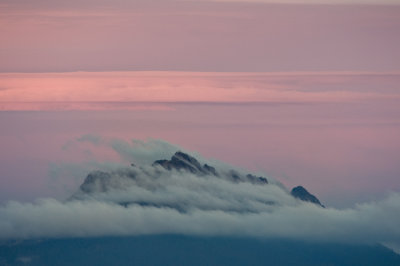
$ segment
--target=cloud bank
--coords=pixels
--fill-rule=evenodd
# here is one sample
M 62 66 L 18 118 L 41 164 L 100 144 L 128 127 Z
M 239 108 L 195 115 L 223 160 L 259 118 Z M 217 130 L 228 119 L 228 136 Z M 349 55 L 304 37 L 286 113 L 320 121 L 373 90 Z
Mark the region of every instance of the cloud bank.
M 285 238 L 334 242 L 377 243 L 398 243 L 400 238 L 399 222 L 400 194 L 393 194 L 381 202 L 361 204 L 352 209 L 340 210 L 328 208 L 324 209 L 308 203 L 278 206 L 269 210 L 262 210 L 242 213 L 220 210 L 205 210 L 197 209 L 184 213 L 168 207 L 142 206 L 134 204 L 126 207 L 111 202 L 93 201 L 73 201 L 64 203 L 51 199 L 40 200 L 34 203 L 28 203 L 10 202 L 0 208 L 0 238 L 67 237 L 82 237 L 115 235 L 119 236 L 149 234 L 170 233 L 198 235 L 222 235 L 268 237 L 281 237 Z
M 274 237 L 314 241 L 335 242 L 400 244 L 400 193 L 393 193 L 381 201 L 359 204 L 352 208 L 345 209 L 323 208 L 317 205 L 295 199 L 278 181 L 268 178 L 268 184 L 253 183 L 244 177 L 242 169 L 232 169 L 239 177 L 233 180 L 231 170 L 226 164 L 213 162 L 219 175 L 191 173 L 183 170 L 167 170 L 159 165 L 145 164 L 162 151 L 166 152 L 158 157 L 165 158 L 176 146 L 161 141 L 137 142 L 132 145 L 125 145 L 121 142 L 114 147 L 129 159 L 142 158 L 143 167 L 136 165 L 105 172 L 91 172 L 94 178 L 84 181 L 90 185 L 74 194 L 69 200 L 63 202 L 52 199 L 41 199 L 31 203 L 11 201 L 0 207 L 0 239 L 58 237 L 120 236 L 167 233 L 208 236 L 246 236 L 264 238 Z M 101 145 L 103 139 L 85 136 L 78 141 L 87 141 Z

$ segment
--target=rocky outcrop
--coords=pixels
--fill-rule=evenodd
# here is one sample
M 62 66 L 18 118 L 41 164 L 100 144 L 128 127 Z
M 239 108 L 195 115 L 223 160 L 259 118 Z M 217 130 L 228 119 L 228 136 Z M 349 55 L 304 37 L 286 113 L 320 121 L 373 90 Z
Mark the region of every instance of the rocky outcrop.
M 130 168 L 116 170 L 111 172 L 95 171 L 89 173 L 81 186 L 79 192 L 76 196 L 88 194 L 95 193 L 100 193 L 107 192 L 113 189 L 123 189 L 130 186 L 140 186 L 150 191 L 158 186 L 156 180 L 160 178 L 168 178 L 168 174 L 164 171 L 180 171 L 183 177 L 185 172 L 192 174 L 201 178 L 206 176 L 218 178 L 235 183 L 247 182 L 257 185 L 269 185 L 267 178 L 251 174 L 244 174 L 236 170 L 218 169 L 208 164 L 202 164 L 195 158 L 181 151 L 177 151 L 169 160 L 167 159 L 156 160 L 152 165 L 154 167 L 143 167 L 132 164 Z M 300 200 L 313 203 L 319 206 L 324 207 L 318 199 L 301 186 L 294 187 L 290 194 L 294 197 Z M 138 204 L 148 204 L 150 203 L 137 201 Z M 156 206 L 165 204 L 161 202 Z M 160 169 L 161 166 L 165 170 Z
M 198 160 L 191 156 L 187 154 L 180 151 L 177 151 L 171 158 L 170 160 L 162 159 L 164 160 L 158 160 L 153 163 L 153 166 L 159 165 L 168 170 L 173 170 L 171 169 L 180 170 L 184 170 L 190 172 L 194 174 L 209 174 L 213 175 L 218 176 L 218 174 L 215 168 L 206 164 L 202 165 L 198 162 Z
M 104 192 L 108 190 L 109 186 L 109 181 L 111 177 L 110 173 L 105 172 L 101 171 L 94 171 L 90 173 L 89 173 L 80 187 L 80 190 L 86 193 L 89 193 L 93 191 L 100 192 Z
M 291 194 L 294 197 L 299 199 L 303 201 L 310 202 L 318 205 L 322 207 L 324 207 L 325 206 L 321 204 L 317 197 L 308 192 L 305 188 L 301 186 L 297 186 L 292 189 Z
M 221 176 L 218 172 L 215 167 L 205 164 L 201 165 L 198 160 L 191 156 L 187 154 L 180 151 L 177 151 L 171 158 L 170 160 L 162 159 L 164 160 L 158 160 L 153 163 L 153 167 L 158 165 L 168 170 L 182 170 L 187 171 L 193 174 L 200 175 L 208 175 Z M 232 181 L 235 182 L 248 182 L 262 184 L 268 184 L 266 177 L 256 176 L 251 174 L 243 175 L 233 169 L 224 174 Z

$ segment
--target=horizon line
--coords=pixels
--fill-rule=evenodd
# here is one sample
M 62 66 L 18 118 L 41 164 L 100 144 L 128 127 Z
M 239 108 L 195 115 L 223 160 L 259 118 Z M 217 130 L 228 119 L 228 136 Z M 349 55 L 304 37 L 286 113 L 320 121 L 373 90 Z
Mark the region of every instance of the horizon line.
M 51 74 L 49 75 L 57 74 L 90 73 L 139 73 L 143 74 L 152 73 L 168 74 L 166 73 L 177 74 L 183 73 L 190 74 L 238 74 L 271 75 L 285 75 L 289 74 L 296 75 L 400 75 L 400 68 L 399 70 L 381 71 L 367 71 L 341 70 L 333 71 L 329 70 L 313 71 L 314 70 L 306 71 L 302 70 L 284 71 L 202 71 L 180 70 L 101 70 L 97 71 L 83 70 L 59 71 L 49 72 L 50 71 L 40 72 L 0 72 L 0 75 L 29 74 Z

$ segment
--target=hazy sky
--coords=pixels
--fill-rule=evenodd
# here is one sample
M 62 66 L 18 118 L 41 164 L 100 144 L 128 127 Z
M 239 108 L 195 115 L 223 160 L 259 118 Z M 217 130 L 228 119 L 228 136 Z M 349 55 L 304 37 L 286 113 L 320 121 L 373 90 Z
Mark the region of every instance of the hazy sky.
M 81 71 L 140 70 L 222 71 L 391 71 L 400 69 L 400 7 L 397 0 L 387 1 L 336 0 L 328 1 L 307 0 L 281 1 L 134 1 L 121 0 L 117 1 L 31 1 L 0 1 L 0 72 L 48 72 Z M 275 4 L 288 2 L 318 4 Z M 343 2 L 350 4 L 336 4 Z
M 159 138 L 255 171 L 263 171 L 291 186 L 303 184 L 322 197 L 324 202 L 338 206 L 344 206 L 400 189 L 398 160 L 399 155 L 400 13 L 399 1 L 350 0 L 236 1 L 104 1 L 0 0 L 0 110 L 1 178 L 0 199 L 30 199 L 43 195 L 66 196 L 65 192 L 58 194 L 47 187 L 49 178 L 56 172 L 54 165 L 67 164 L 86 155 L 93 159 L 87 150 L 77 155 L 62 148 L 85 133 L 125 139 Z M 77 178 L 80 182 L 87 172 L 81 171 Z M 76 188 L 80 184 L 75 183 L 66 189 Z
M 98 107 L 107 111 L 61 111 L 57 106 L 50 111 L 36 111 L 0 112 L 1 129 L 0 138 L 2 149 L 0 156 L 1 177 L 0 182 L 0 202 L 12 199 L 29 201 L 38 197 L 50 196 L 60 199 L 68 198 L 79 186 L 90 170 L 98 169 L 100 163 L 114 162 L 129 166 L 130 161 L 123 160 L 109 149 L 94 147 L 76 140 L 87 134 L 95 135 L 108 139 L 118 138 L 128 142 L 132 139 L 161 139 L 199 153 L 209 158 L 214 158 L 248 170 L 278 179 L 290 188 L 301 184 L 318 196 L 325 206 L 348 207 L 358 203 L 383 198 L 389 191 L 400 191 L 400 169 L 398 161 L 400 157 L 400 144 L 398 140 L 400 133 L 400 112 L 398 100 L 356 100 L 349 102 L 282 102 L 242 104 L 183 103 L 150 105 L 130 104 L 128 108 L 114 108 L 105 108 L 101 103 Z

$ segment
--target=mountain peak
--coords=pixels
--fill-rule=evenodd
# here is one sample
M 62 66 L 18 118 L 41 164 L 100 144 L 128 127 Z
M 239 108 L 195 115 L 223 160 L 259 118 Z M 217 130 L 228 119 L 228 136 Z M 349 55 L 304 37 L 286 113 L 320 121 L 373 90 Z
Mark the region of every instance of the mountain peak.
M 266 178 L 261 176 L 250 174 L 246 174 L 238 170 L 222 168 L 216 168 L 208 164 L 201 163 L 194 157 L 181 151 L 177 151 L 172 155 L 170 159 L 163 159 L 157 160 L 150 166 L 138 166 L 131 164 L 132 167 L 119 169 L 111 171 L 94 171 L 89 173 L 77 193 L 71 197 L 76 199 L 88 195 L 93 196 L 97 193 L 113 193 L 117 190 L 122 190 L 126 191 L 127 188 L 149 191 L 153 194 L 159 187 L 167 186 L 170 175 L 158 168 L 161 167 L 168 171 L 179 171 L 173 175 L 181 179 L 185 183 L 187 174 L 191 174 L 199 178 L 204 178 L 202 182 L 215 179 L 215 181 L 222 180 L 238 184 L 241 183 L 249 183 L 254 185 L 267 186 L 270 184 Z M 180 202 L 172 204 L 170 198 L 163 202 L 157 198 L 149 200 L 145 200 L 138 194 L 128 195 L 125 193 L 121 200 L 115 200 L 122 204 L 129 204 L 133 203 L 148 206 L 165 206 L 174 208 L 180 210 L 185 210 L 186 206 Z M 294 198 L 313 203 L 319 206 L 324 207 L 316 197 L 308 192 L 304 187 L 299 186 L 292 189 L 291 194 Z M 230 209 L 242 209 L 234 204 Z M 264 201 L 269 205 L 272 201 L 268 199 Z M 246 204 L 242 210 L 250 210 Z M 199 208 L 205 208 L 200 204 Z M 175 185 L 176 180 L 172 183 Z M 275 184 L 272 181 L 271 185 Z
M 156 160 L 152 165 L 159 165 L 168 170 L 173 170 L 171 169 L 180 170 L 185 170 L 190 172 L 194 174 L 209 174 L 213 175 L 218 176 L 218 174 L 215 168 L 206 164 L 202 166 L 197 159 L 181 151 L 177 151 L 171 158 L 170 160 L 163 159 L 161 160 Z
M 299 200 L 310 202 L 322 206 L 320 207 L 324 207 L 325 206 L 321 204 L 317 197 L 307 191 L 304 187 L 300 186 L 299 186 L 292 188 L 291 195 L 294 196 L 296 198 L 301 199 Z

